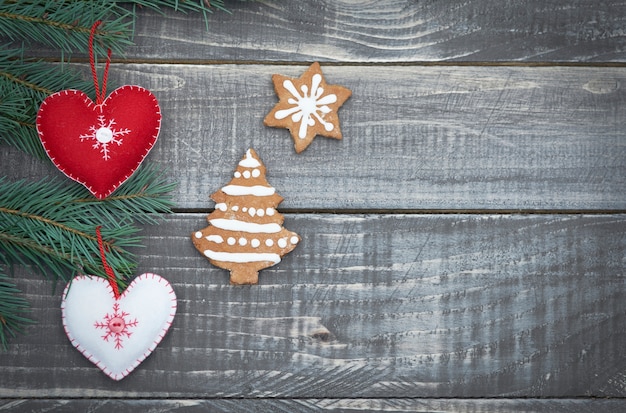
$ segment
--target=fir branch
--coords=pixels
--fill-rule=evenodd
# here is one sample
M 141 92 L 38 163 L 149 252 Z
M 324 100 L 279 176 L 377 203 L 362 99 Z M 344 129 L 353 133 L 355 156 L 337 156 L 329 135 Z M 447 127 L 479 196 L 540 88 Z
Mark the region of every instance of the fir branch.
M 64 64 L 52 64 L 36 60 L 22 58 L 23 50 L 0 47 L 0 79 L 6 85 L 11 87 L 24 96 L 39 100 L 43 100 L 47 96 L 60 90 L 70 88 L 79 89 L 88 94 L 93 94 L 94 90 L 93 81 L 84 79 L 83 75 L 77 71 L 71 70 Z
M 170 213 L 175 204 L 170 194 L 176 187 L 176 183 L 168 181 L 165 173 L 152 164 L 145 164 L 126 182 L 116 191 L 111 195 L 103 200 L 98 200 L 91 195 L 87 198 L 76 199 L 76 203 L 90 207 L 90 211 L 100 217 L 112 221 L 118 220 L 120 216 L 130 216 L 139 223 L 146 224 L 156 224 L 155 214 Z
M 89 194 L 85 188 L 78 184 L 67 185 L 67 183 L 52 179 L 46 179 L 33 183 L 22 181 L 9 183 L 0 178 L 0 260 L 9 265 L 17 262 L 33 266 L 41 272 L 66 281 L 79 272 L 106 277 L 100 259 L 95 227 L 103 225 L 102 233 L 105 246 L 109 251 L 107 261 L 116 273 L 121 283 L 135 272 L 136 265 L 134 257 L 126 248 L 140 246 L 141 238 L 137 236 L 138 229 L 133 222 L 155 223 L 154 214 L 169 212 L 173 204 L 168 194 L 175 185 L 167 182 L 163 173 L 151 166 L 141 168 L 112 196 L 104 200 L 99 200 Z
M 39 43 L 60 49 L 62 53 L 87 52 L 91 25 L 98 20 L 106 21 L 96 30 L 95 55 L 104 55 L 107 48 L 121 54 L 125 46 L 132 44 L 132 28 L 134 24 L 134 14 L 114 2 L 105 0 L 91 1 L 63 1 L 43 0 L 31 1 L 0 2 L 0 35 L 15 41 L 27 41 Z M 78 89 L 93 97 L 93 83 L 84 79 L 77 72 L 39 61 L 23 59 L 24 50 L 17 49 L 13 50 L 0 47 L 0 143 L 4 142 L 41 159 L 46 157 L 35 128 L 35 119 L 38 108 L 47 95 L 66 89 Z M 125 3 L 161 11 L 165 7 L 180 11 L 202 12 L 208 26 L 208 15 L 215 9 L 226 11 L 222 0 L 200 0 L 196 2 L 172 0 L 149 1 L 145 0 L 133 0 Z
M 132 275 L 136 266 L 133 255 L 125 248 L 140 245 L 140 238 L 136 236 L 139 229 L 133 226 L 129 218 L 120 217 L 120 221 L 107 220 L 89 211 L 74 201 L 77 195 L 84 196 L 82 189 L 69 187 L 60 182 L 45 180 L 34 183 L 19 181 L 10 184 L 0 180 L 0 236 L 0 260 L 9 265 L 17 262 L 32 266 L 44 274 L 67 281 L 80 272 L 107 277 L 100 260 L 98 244 L 95 234 L 95 226 L 106 225 L 103 229 L 103 238 L 109 253 L 106 260 L 115 271 L 120 281 Z
M 31 100 L 17 94 L 10 88 L 3 84 L 3 82 L 0 78 L 0 143 L 4 142 L 32 155 L 43 158 L 45 153 L 36 133 L 35 125 L 31 113 L 34 109 L 31 104 Z
M 16 264 L 24 264 L 56 279 L 69 280 L 78 272 L 106 277 L 100 258 L 94 227 L 101 225 L 104 242 L 108 245 L 107 263 L 113 268 L 121 287 L 136 268 L 135 258 L 127 248 L 140 246 L 137 223 L 155 223 L 155 214 L 170 211 L 173 204 L 168 192 L 174 188 L 156 168 L 143 166 L 110 197 L 101 201 L 94 198 L 81 185 L 65 180 L 46 179 L 33 183 L 22 181 L 11 183 L 0 177 L 0 262 L 10 267 Z M 95 56 L 104 56 L 109 48 L 116 54 L 122 54 L 125 47 L 131 44 L 135 17 L 135 7 L 147 7 L 157 10 L 167 7 L 179 11 L 202 12 L 208 27 L 208 15 L 213 9 L 226 11 L 221 0 L 186 1 L 182 0 L 130 1 L 130 7 L 106 0 L 28 0 L 24 1 L 0 1 L 0 38 L 14 43 L 15 51 L 0 46 L 0 143 L 4 142 L 41 158 L 46 158 L 35 128 L 37 110 L 45 97 L 60 90 L 79 89 L 93 96 L 93 84 L 64 66 L 23 59 L 31 44 L 39 43 L 60 51 L 62 62 L 66 54 L 77 52 L 87 53 L 91 26 L 98 20 L 105 22 L 97 29 L 94 45 Z M 28 307 L 11 281 L 0 272 L 0 342 L 2 346 L 29 321 L 20 314 Z
M 124 47 L 132 44 L 135 11 L 135 7 L 145 7 L 161 12 L 163 8 L 169 8 L 179 12 L 201 12 L 208 30 L 208 15 L 217 10 L 230 13 L 224 5 L 224 0 L 199 0 L 195 1 L 173 0 L 134 0 L 119 2 L 104 0 L 61 1 L 57 0 L 42 0 L 40 1 L 7 1 L 0 3 L 0 37 L 5 37 L 13 41 L 28 41 L 38 43 L 58 49 L 63 53 L 86 52 L 90 30 L 93 23 L 99 20 L 106 22 L 96 32 L 96 54 L 104 54 L 109 47 L 116 54 L 123 54 Z M 128 4 L 134 6 L 131 12 L 121 5 Z
M 5 49 L 0 47 L 0 141 L 18 148 L 41 159 L 46 159 L 45 153 L 39 139 L 35 125 L 37 111 L 42 101 L 50 94 L 59 90 L 74 88 L 82 90 L 93 95 L 94 91 L 93 82 L 85 81 L 78 72 L 68 69 L 63 65 L 55 65 L 39 61 L 28 61 L 21 58 L 22 51 L 18 50 Z
M 21 292 L 5 273 L 0 272 L 0 347 L 6 351 L 9 338 L 12 338 L 23 331 L 24 326 L 34 322 L 23 314 L 29 311 L 29 306 L 27 301 L 23 298 L 19 296 Z
M 4 2 L 0 3 L 0 35 L 14 41 L 26 41 L 38 43 L 58 49 L 62 52 L 69 53 L 76 51 L 86 52 L 91 27 L 98 19 L 107 22 L 96 31 L 97 44 L 94 45 L 98 54 L 105 53 L 109 47 L 116 53 L 122 53 L 125 46 L 131 45 L 133 17 L 132 13 L 119 6 L 114 2 L 105 0 L 87 1 L 64 1 L 47 0 L 43 1 L 28 1 Z

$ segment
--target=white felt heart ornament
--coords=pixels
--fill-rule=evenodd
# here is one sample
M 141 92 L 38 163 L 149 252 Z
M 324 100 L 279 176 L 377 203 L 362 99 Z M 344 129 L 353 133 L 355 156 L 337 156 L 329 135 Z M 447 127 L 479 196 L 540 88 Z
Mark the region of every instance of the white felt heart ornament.
M 156 274 L 146 273 L 135 278 L 122 294 L 116 297 L 112 287 L 107 279 L 97 277 L 79 276 L 74 278 L 65 289 L 61 306 L 64 329 L 72 344 L 88 359 L 114 380 L 120 380 L 132 372 L 156 347 L 165 335 L 175 316 L 177 305 L 176 296 L 168 281 Z

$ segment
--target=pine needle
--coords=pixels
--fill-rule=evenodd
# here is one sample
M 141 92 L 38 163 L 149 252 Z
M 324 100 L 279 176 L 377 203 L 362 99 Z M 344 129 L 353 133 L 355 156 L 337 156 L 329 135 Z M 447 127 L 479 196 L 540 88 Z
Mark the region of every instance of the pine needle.
M 23 332 L 25 325 L 33 322 L 32 320 L 22 315 L 30 310 L 28 303 L 24 298 L 20 297 L 21 291 L 15 285 L 7 275 L 0 272 L 0 347 L 6 351 L 9 338 L 13 338 L 19 333 Z
M 29 61 L 21 58 L 21 50 L 4 49 L 0 47 L 0 143 L 7 143 L 41 159 L 47 158 L 36 131 L 35 120 L 38 109 L 42 101 L 50 94 L 60 90 L 71 88 L 82 90 L 91 95 L 94 94 L 93 82 L 84 80 L 79 73 L 68 69 L 62 64 L 51 64 L 39 61 Z
M 87 1 L 62 1 L 49 0 L 45 1 L 26 1 L 4 2 L 0 3 L 0 35 L 16 42 L 28 41 L 52 47 L 66 53 L 78 51 L 83 52 L 87 51 L 88 43 L 91 27 L 96 21 L 101 20 L 107 22 L 96 31 L 97 42 L 94 44 L 96 53 L 103 54 L 109 47 L 117 54 L 123 53 L 124 47 L 131 44 L 133 19 L 132 13 L 119 6 L 114 2 L 105 0 Z
M 33 267 L 43 274 L 67 281 L 80 272 L 106 277 L 100 261 L 95 229 L 98 225 L 109 224 L 103 232 L 104 240 L 116 240 L 115 244 L 108 242 L 110 253 L 107 260 L 122 280 L 132 274 L 136 265 L 132 256 L 124 247 L 139 245 L 140 239 L 134 236 L 139 230 L 128 223 L 103 222 L 94 218 L 92 212 L 83 215 L 79 206 L 74 201 L 77 195 L 83 195 L 82 191 L 77 191 L 58 182 L 44 181 L 29 183 L 22 181 L 6 184 L 0 180 L 0 229 L 0 260 L 8 265 L 19 263 Z
M 0 261 L 8 265 L 19 263 L 32 266 L 42 273 L 67 281 L 80 272 L 106 277 L 100 258 L 95 231 L 96 226 L 103 226 L 102 233 L 105 244 L 110 251 L 107 260 L 122 282 L 133 274 L 136 267 L 134 256 L 127 250 L 141 245 L 141 237 L 137 236 L 139 229 L 134 223 L 156 223 L 155 214 L 169 212 L 173 204 L 167 192 L 173 190 L 174 184 L 166 182 L 164 174 L 152 166 L 140 168 L 118 191 L 105 200 L 98 200 L 79 184 L 52 179 L 45 179 L 33 183 L 22 180 L 11 183 L 0 177 Z
M 157 168 L 145 164 L 112 195 L 104 200 L 97 200 L 82 186 L 68 180 L 43 179 L 37 182 L 18 181 L 10 182 L 0 176 L 0 264 L 7 268 L 20 264 L 28 266 L 55 280 L 67 281 L 79 273 L 107 277 L 101 262 L 95 231 L 96 226 L 102 226 L 102 236 L 107 249 L 107 262 L 114 270 L 119 285 L 123 288 L 136 269 L 135 258 L 128 248 L 142 246 L 137 223 L 156 223 L 158 214 L 170 212 L 173 202 L 169 193 L 174 187 Z M 88 53 L 90 27 L 98 20 L 102 21 L 95 35 L 94 50 L 96 56 L 105 56 L 107 48 L 117 55 L 123 55 L 124 48 L 132 43 L 136 6 L 160 11 L 164 8 L 185 12 L 202 12 L 208 28 L 208 15 L 215 10 L 227 11 L 222 0 L 184 0 L 129 1 L 131 7 L 109 0 L 28 0 L 24 1 L 0 1 L 0 39 L 14 47 L 0 46 L 0 145 L 9 144 L 40 158 L 47 160 L 34 125 L 40 103 L 50 94 L 65 89 L 78 89 L 94 97 L 93 83 L 61 63 L 54 64 L 27 59 L 29 48 L 37 44 L 59 51 L 61 61 L 73 53 Z M 0 271 L 0 346 L 6 348 L 8 340 L 31 321 L 22 314 L 29 308 L 13 282 Z
M 120 216 L 129 216 L 141 224 L 156 224 L 156 214 L 171 213 L 171 209 L 175 206 L 171 196 L 169 193 L 175 189 L 176 184 L 167 180 L 165 172 L 160 170 L 152 164 L 144 164 L 130 179 L 111 195 L 103 200 L 98 200 L 89 194 L 89 198 L 77 199 L 75 203 L 82 203 L 85 210 L 88 206 L 91 211 L 99 217 L 111 221 L 118 220 Z

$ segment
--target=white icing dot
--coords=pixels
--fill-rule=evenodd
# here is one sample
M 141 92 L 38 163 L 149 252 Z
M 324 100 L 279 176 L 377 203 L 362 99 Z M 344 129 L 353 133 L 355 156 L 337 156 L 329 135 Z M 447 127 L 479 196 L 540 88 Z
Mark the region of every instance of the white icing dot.
M 228 245 L 234 245 L 236 243 L 236 239 L 233 237 L 229 237 L 227 240 Z
M 252 172 L 252 176 L 255 177 L 255 178 L 260 176 L 260 170 L 258 169 L 254 169 Z
M 247 212 L 248 208 L 247 207 L 243 207 L 242 210 L 242 212 Z
M 227 211 L 227 205 L 224 203 L 219 203 L 215 205 L 215 208 L 219 210 L 224 212 Z
M 292 236 L 290 240 L 291 244 L 297 244 L 299 242 L 299 238 L 296 236 Z
M 249 208 L 248 212 L 252 218 L 253 217 L 254 217 L 257 211 L 256 210 L 254 207 L 250 207 L 252 208 Z
M 251 175 L 250 171 L 248 170 L 247 170 L 243 172 L 243 177 L 247 179 L 249 179 Z
M 259 247 L 260 245 L 260 241 L 257 239 L 253 239 L 251 242 L 251 246 L 255 248 Z
M 239 206 L 235 205 L 233 206 L 232 207 L 232 211 L 237 211 L 239 210 Z
M 280 238 L 277 243 L 280 248 L 285 248 L 287 245 L 287 239 L 285 238 Z
M 274 243 L 272 239 L 267 239 L 265 242 L 266 246 L 268 247 L 272 247 Z
M 239 171 L 235 171 L 234 173 L 234 177 L 236 178 L 240 178 L 241 177 L 241 173 Z
M 198 238 L 202 238 L 202 233 L 199 231 L 195 233 L 195 237 Z
M 265 213 L 264 209 L 260 209 L 256 211 L 256 213 L 259 217 L 263 217 L 265 214 Z
M 273 216 L 275 212 L 275 209 L 273 208 L 267 208 L 266 210 L 266 214 L 269 216 Z
M 241 237 L 238 242 L 239 242 L 239 245 L 244 246 L 247 244 L 247 240 L 245 238 Z

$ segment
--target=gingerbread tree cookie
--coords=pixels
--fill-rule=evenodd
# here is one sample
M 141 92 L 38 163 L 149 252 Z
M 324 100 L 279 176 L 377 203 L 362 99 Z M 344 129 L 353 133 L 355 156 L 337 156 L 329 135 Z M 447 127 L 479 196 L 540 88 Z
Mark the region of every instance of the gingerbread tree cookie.
M 230 284 L 258 284 L 258 272 L 262 269 L 275 265 L 281 261 L 281 257 L 294 249 L 300 240 L 298 235 L 282 227 L 284 217 L 275 209 L 283 199 L 267 181 L 265 175 L 266 170 L 254 150 L 249 149 L 238 165 L 231 182 L 210 196 L 216 202 L 215 209 L 207 218 L 209 226 L 191 235 L 195 246 L 213 265 L 230 271 Z
M 279 101 L 264 119 L 264 125 L 274 127 L 289 129 L 293 138 L 296 152 L 299 153 L 306 149 L 317 135 L 338 139 L 343 139 L 337 111 L 351 95 L 351 91 L 345 87 L 326 84 L 319 63 L 315 62 L 309 68 L 300 78 L 296 79 L 277 74 L 272 76 L 275 91 L 279 98 Z

